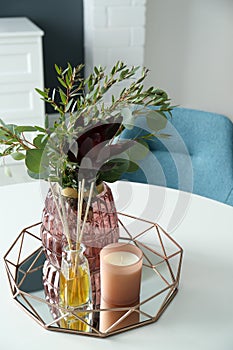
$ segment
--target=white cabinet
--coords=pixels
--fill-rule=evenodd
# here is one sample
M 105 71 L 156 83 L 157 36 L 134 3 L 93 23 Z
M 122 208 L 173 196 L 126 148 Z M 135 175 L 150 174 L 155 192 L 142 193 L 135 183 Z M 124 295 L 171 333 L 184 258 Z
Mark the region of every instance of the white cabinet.
M 39 28 L 27 18 L 21 17 L 15 18 L 0 18 L 0 118 L 7 122 L 21 124 L 36 124 L 43 125 L 44 113 L 44 105 L 35 89 L 38 88 L 43 89 L 43 71 L 42 48 L 42 41 L 43 31 Z

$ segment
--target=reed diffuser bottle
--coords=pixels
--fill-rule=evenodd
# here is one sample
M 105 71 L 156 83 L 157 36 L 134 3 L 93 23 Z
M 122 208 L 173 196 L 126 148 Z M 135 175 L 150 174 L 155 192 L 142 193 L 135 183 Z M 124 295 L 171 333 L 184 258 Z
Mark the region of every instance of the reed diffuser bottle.
M 88 261 L 84 254 L 84 247 L 82 243 L 82 239 L 91 201 L 94 186 L 94 182 L 91 183 L 90 190 L 84 216 L 82 221 L 82 213 L 84 198 L 84 194 L 85 180 L 83 179 L 79 184 L 77 211 L 77 228 L 76 243 L 72 242 L 68 228 L 67 222 L 64 215 L 64 225 L 63 225 L 68 244 L 63 251 L 62 258 L 60 276 L 60 306 L 64 317 L 61 321 L 61 326 L 67 328 L 83 331 L 88 331 L 89 325 L 90 327 L 92 303 L 92 293 L 90 273 Z
M 84 246 L 81 244 L 72 249 L 68 246 L 63 250 L 60 277 L 60 306 L 64 317 L 60 322 L 62 327 L 82 331 L 88 331 L 91 320 L 91 313 L 87 310 L 92 310 L 92 295 L 89 266 L 87 258 L 83 254 L 84 250 Z
M 83 254 L 84 250 L 84 246 L 80 244 L 80 248 L 77 250 L 71 250 L 67 246 L 63 253 L 62 260 L 60 278 L 60 299 L 61 305 L 66 308 L 81 307 L 85 307 L 90 305 L 92 299 L 91 292 L 90 276 L 89 267 L 87 259 Z

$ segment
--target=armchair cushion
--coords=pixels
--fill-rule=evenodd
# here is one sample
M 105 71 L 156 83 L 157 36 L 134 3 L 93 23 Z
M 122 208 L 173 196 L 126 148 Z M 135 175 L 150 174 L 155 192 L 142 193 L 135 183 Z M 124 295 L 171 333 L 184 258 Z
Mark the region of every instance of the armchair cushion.
M 131 181 L 141 182 L 170 187 L 193 193 L 213 199 L 233 206 L 233 124 L 228 118 L 222 115 L 208 112 L 184 108 L 175 108 L 172 114 L 172 118 L 168 118 L 168 122 L 166 127 L 162 132 L 171 135 L 165 139 L 153 138 L 152 142 L 147 140 L 150 151 L 146 158 L 140 161 L 140 169 L 134 173 L 125 173 L 122 178 Z M 137 118 L 137 125 L 131 130 L 125 130 L 123 134 L 124 138 L 132 138 L 139 133 L 144 133 L 148 129 L 145 118 Z

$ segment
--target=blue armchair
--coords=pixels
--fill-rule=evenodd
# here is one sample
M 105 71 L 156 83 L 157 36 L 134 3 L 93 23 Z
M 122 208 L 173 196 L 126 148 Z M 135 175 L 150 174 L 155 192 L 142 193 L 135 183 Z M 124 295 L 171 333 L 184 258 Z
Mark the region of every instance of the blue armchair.
M 131 181 L 147 183 L 174 188 L 204 196 L 233 206 L 233 124 L 229 119 L 222 115 L 202 111 L 183 108 L 175 108 L 163 132 L 169 134 L 170 137 L 163 139 L 154 138 L 152 141 L 148 141 L 150 152 L 144 159 L 140 161 L 140 169 L 134 173 L 125 173 L 122 178 Z M 131 130 L 125 130 L 123 134 L 123 138 L 131 138 L 139 133 L 143 133 L 148 128 L 144 118 L 138 118 L 136 127 Z

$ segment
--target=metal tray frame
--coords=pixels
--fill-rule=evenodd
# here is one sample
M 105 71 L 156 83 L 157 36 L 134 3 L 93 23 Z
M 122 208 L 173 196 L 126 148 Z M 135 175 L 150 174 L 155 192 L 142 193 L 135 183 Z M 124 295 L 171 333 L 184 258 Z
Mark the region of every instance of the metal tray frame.
M 40 233 L 40 222 L 25 228 L 24 228 L 4 256 L 6 270 L 13 298 L 22 308 L 29 315 L 43 327 L 47 330 L 101 337 L 105 337 L 126 331 L 152 323 L 157 321 L 177 294 L 181 271 L 183 250 L 177 242 L 158 224 L 150 221 L 122 213 L 118 213 L 119 226 L 123 235 L 121 239 L 136 245 L 143 250 L 143 269 L 147 269 L 158 279 L 164 283 L 164 288 L 160 288 L 144 299 L 142 298 L 138 304 L 131 307 L 126 307 L 102 309 L 94 309 L 84 312 L 90 312 L 92 315 L 92 320 L 97 315 L 101 316 L 105 312 L 119 313 L 120 317 L 106 330 L 102 331 L 92 323 L 87 322 L 82 315 L 82 310 L 70 311 L 70 315 L 88 327 L 88 331 L 79 330 L 59 327 L 59 323 L 67 311 L 63 309 L 58 305 L 51 304 L 44 298 L 38 297 L 33 293 L 38 287 L 36 282 L 38 273 L 42 272 L 44 257 L 44 250 L 41 244 Z M 39 306 L 43 304 L 50 308 L 54 308 L 63 315 L 48 322 L 45 320 L 40 312 L 41 307 L 35 307 L 35 303 Z M 155 299 L 164 294 L 165 295 L 156 311 L 152 309 L 150 313 L 143 311 L 143 306 Z M 124 219 L 134 221 L 139 227 L 145 224 L 145 228 L 142 231 L 135 233 L 130 232 L 130 228 L 124 223 Z M 156 249 L 142 239 L 147 236 L 149 231 L 156 243 Z M 30 240 L 39 247 L 31 251 L 27 251 L 26 240 Z M 137 315 L 141 317 L 142 321 L 126 322 L 133 315 Z M 169 274 L 165 276 L 159 268 L 163 263 Z M 27 281 L 31 281 L 32 274 L 35 276 L 33 284 L 29 289 Z M 171 261 L 175 256 L 177 261 L 175 268 Z M 155 263 L 153 257 L 159 260 Z M 168 244 L 170 249 L 166 249 Z

